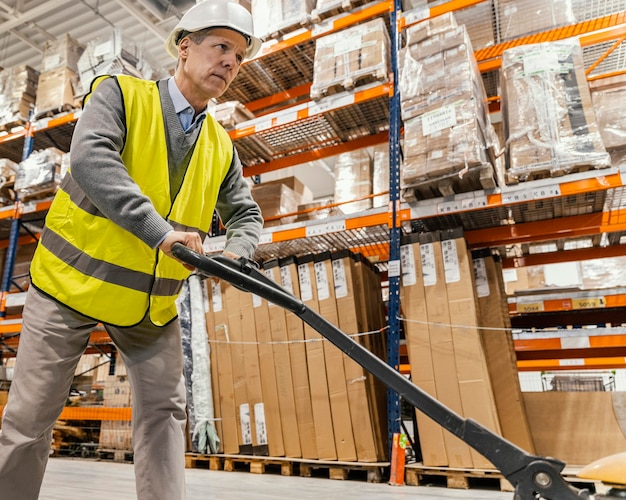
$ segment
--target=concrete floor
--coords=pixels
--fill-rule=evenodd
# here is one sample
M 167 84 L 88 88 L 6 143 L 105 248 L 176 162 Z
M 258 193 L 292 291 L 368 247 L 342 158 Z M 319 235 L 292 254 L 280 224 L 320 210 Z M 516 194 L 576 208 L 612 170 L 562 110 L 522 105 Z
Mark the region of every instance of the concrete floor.
M 376 484 L 351 479 L 344 481 L 320 477 L 308 478 L 292 476 L 287 477 L 276 474 L 252 474 L 245 472 L 210 471 L 205 469 L 186 469 L 188 500 L 221 500 L 258 499 L 276 500 L 281 499 L 321 499 L 325 500 L 355 498 L 362 500 L 447 499 L 460 498 L 468 500 L 511 500 L 514 494 L 484 489 L 457 490 L 439 486 L 391 486 L 387 484 Z M 61 458 L 50 458 L 39 500 L 136 500 L 132 465 L 112 462 Z

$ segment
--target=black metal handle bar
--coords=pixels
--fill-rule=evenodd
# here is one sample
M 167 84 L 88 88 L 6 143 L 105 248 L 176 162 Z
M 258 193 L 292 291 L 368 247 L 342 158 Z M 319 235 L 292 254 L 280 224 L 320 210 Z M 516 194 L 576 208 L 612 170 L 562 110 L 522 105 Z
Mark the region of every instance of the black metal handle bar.
M 199 254 L 177 242 L 172 249 L 172 254 L 178 259 L 198 269 L 204 274 L 222 279 L 243 291 L 250 292 L 294 313 L 361 366 L 415 407 L 480 453 L 492 463 L 515 488 L 515 500 L 599 500 L 604 497 L 591 495 L 587 490 L 578 490 L 567 483 L 560 474 L 566 464 L 558 460 L 532 455 L 473 420 L 459 415 L 418 387 L 397 371 L 308 307 L 300 300 L 258 271 L 255 265 L 246 259 L 233 260 L 222 255 L 209 257 Z

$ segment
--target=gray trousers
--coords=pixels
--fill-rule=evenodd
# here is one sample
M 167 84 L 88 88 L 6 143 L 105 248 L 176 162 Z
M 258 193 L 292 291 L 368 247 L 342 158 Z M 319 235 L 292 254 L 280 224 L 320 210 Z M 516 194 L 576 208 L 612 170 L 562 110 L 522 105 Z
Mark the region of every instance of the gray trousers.
M 79 360 L 97 323 L 63 306 L 30 287 L 23 313 L 23 323 L 13 379 L 0 433 L 0 500 L 37 500 L 51 446 L 52 429 L 64 406 Z M 121 355 L 126 366 L 132 393 L 134 465 L 138 500 L 181 500 L 185 498 L 184 475 L 185 470 L 184 457 L 186 415 L 180 332 L 178 320 L 160 329 L 146 320 L 132 329 L 104 326 Z

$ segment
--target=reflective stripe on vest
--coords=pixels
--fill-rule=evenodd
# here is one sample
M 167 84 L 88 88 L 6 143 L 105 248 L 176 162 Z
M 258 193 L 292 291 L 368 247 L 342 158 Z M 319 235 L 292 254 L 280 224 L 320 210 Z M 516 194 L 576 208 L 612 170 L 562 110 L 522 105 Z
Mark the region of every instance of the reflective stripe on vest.
M 183 281 L 190 273 L 179 262 L 148 246 L 132 234 L 109 220 L 94 206 L 71 176 L 70 168 L 49 210 L 44 231 L 31 265 L 32 282 L 38 288 L 80 313 L 108 324 L 130 326 L 140 322 L 148 311 L 153 324 L 165 325 L 177 316 L 175 300 Z M 123 95 L 127 132 L 121 156 L 130 175 L 150 199 L 158 213 L 177 230 L 196 231 L 203 237 L 210 226 L 220 186 L 227 173 L 233 158 L 232 142 L 222 127 L 210 116 L 203 122 L 197 142 L 179 192 L 172 203 L 169 190 L 169 175 L 164 123 L 157 84 L 119 74 L 116 79 Z M 92 92 L 103 79 L 108 77 L 98 77 L 92 85 Z

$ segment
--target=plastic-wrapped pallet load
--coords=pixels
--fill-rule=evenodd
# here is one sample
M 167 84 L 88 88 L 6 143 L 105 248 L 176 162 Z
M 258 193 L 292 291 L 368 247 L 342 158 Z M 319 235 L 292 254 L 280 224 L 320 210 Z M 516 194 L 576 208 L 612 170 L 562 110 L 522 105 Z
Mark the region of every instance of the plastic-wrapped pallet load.
M 17 194 L 23 199 L 39 195 L 53 195 L 61 179 L 60 175 L 62 162 L 63 152 L 55 148 L 50 147 L 33 153 L 26 159 L 20 163 L 17 174 L 14 187 Z
M 250 120 L 254 118 L 254 114 L 245 107 L 244 105 L 237 101 L 228 101 L 226 102 L 215 105 L 213 112 L 215 119 L 227 130 L 235 128 L 237 124 Z
M 501 40 L 507 40 L 517 38 L 523 35 L 545 31 L 557 27 L 572 24 L 576 22 L 572 6 L 572 0 L 553 0 L 549 2 L 542 0 L 499 0 L 497 4 Z
M 275 38 L 279 35 L 293 31 L 310 23 L 310 14 L 315 4 L 314 0 L 252 0 L 251 5 L 251 12 L 253 16 L 255 35 L 262 39 Z
M 312 99 L 316 100 L 322 97 L 377 81 L 387 81 L 389 72 L 389 37 L 384 20 L 379 17 L 365 23 L 347 29 L 332 33 L 317 40 L 314 62 L 313 77 L 310 93 Z
M 502 105 L 508 160 L 506 178 L 509 183 L 610 166 L 610 158 L 605 149 L 596 120 L 586 79 L 582 53 L 578 40 L 571 40 L 526 45 L 509 49 L 504 52 L 502 66 Z
M 594 110 L 605 147 L 611 155 L 614 164 L 621 163 L 626 156 L 626 115 L 623 111 L 626 106 L 626 75 L 619 75 L 592 81 L 590 87 Z
M 368 196 L 372 194 L 372 161 L 371 157 L 366 149 L 361 149 L 355 151 L 339 154 L 334 168 L 335 176 L 335 191 L 334 198 L 336 203 L 342 203 L 347 202 Z M 339 207 L 343 213 L 348 214 L 366 210 L 372 207 L 372 202 L 371 197 L 357 201 L 343 204 Z
M 497 137 L 489 119 L 486 104 L 486 95 L 467 30 L 457 24 L 455 17 L 450 13 L 414 25 L 407 30 L 407 45 L 400 53 L 401 69 L 400 81 L 401 97 L 401 112 L 405 127 L 403 153 L 402 185 L 412 196 L 427 197 L 446 195 L 464 191 L 494 187 L 498 164 L 496 154 L 499 149 Z
M 0 72 L 0 126 L 5 125 L 21 124 L 27 121 L 31 110 L 34 106 L 36 98 L 39 72 L 28 65 L 21 65 L 5 69 Z

